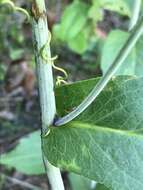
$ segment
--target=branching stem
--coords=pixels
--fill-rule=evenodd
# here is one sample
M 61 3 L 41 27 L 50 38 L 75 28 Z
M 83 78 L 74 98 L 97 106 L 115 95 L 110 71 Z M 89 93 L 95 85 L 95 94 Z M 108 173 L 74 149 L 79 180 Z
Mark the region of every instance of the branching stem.
M 96 98 L 104 88 L 117 70 L 127 57 L 132 49 L 143 32 L 143 16 L 136 26 L 134 30 L 132 30 L 129 37 L 127 41 L 119 53 L 114 61 L 105 74 L 93 89 L 90 93 L 77 108 L 67 115 L 55 121 L 54 125 L 56 126 L 60 126 L 65 124 L 71 121 L 84 111 Z M 119 39 L 118 39 L 116 40 L 121 40 Z

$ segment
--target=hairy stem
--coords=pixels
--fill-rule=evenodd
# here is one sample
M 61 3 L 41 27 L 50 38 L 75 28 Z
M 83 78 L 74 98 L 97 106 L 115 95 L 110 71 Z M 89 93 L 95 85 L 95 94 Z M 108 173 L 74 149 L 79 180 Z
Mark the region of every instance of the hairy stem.
M 138 23 L 133 31 L 131 31 L 131 33 L 127 41 L 119 53 L 114 61 L 105 74 L 93 89 L 91 92 L 83 101 L 77 108 L 67 115 L 62 118 L 58 119 L 54 124 L 57 126 L 60 126 L 65 124 L 69 122 L 75 118 L 85 110 L 96 98 L 107 84 L 117 70 L 127 57 L 132 49 L 143 32 L 143 16 L 140 21 Z M 118 38 L 117 40 L 119 40 Z
M 135 0 L 133 3 L 132 14 L 129 26 L 129 30 L 132 30 L 134 26 L 135 26 L 137 22 L 139 17 L 140 11 L 142 0 Z
M 53 83 L 52 66 L 50 61 L 51 55 L 49 46 L 46 46 L 46 50 L 48 58 L 50 59 L 44 60 L 42 57 L 40 53 L 41 52 L 41 48 L 46 44 L 49 38 L 49 34 L 48 29 L 46 11 L 45 4 L 44 0 L 33 0 L 31 13 L 32 17 L 33 38 L 35 54 L 36 66 L 38 82 L 39 91 L 40 103 L 41 112 L 42 130 L 42 135 L 46 134 L 48 130 L 48 126 L 50 126 L 53 122 L 54 117 L 56 112 L 55 99 L 53 87 Z M 60 172 L 60 170 L 51 165 L 45 158 L 43 153 L 43 159 L 46 171 L 49 178 L 49 181 L 53 190 L 64 190 L 64 187 Z

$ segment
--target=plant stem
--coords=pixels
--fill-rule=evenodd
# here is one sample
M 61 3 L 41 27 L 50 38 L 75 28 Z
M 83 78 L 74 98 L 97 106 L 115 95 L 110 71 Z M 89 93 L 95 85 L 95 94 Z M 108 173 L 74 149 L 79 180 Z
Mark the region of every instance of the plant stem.
M 15 178 L 14 177 L 10 177 L 4 174 L 0 173 L 0 175 L 1 175 L 8 180 L 15 184 L 17 184 L 21 186 L 27 188 L 25 189 L 36 190 L 43 190 L 41 188 L 36 186 L 23 181 Z
M 140 12 L 140 11 L 142 0 L 135 0 L 133 3 L 132 14 L 129 26 L 129 30 L 132 30 L 136 24 L 138 20 Z
M 51 63 L 49 59 L 47 61 L 43 59 L 40 53 L 41 52 L 41 48 L 47 43 L 49 36 L 47 20 L 45 4 L 44 0 L 33 0 L 31 13 L 32 17 L 33 38 L 35 54 L 36 66 L 38 82 L 40 101 L 41 114 L 42 130 L 42 135 L 46 134 L 48 130 L 48 126 L 50 126 L 53 122 L 54 117 L 56 112 L 55 99 L 53 87 L 53 82 L 52 67 Z M 47 174 L 48 175 L 50 184 L 51 184 L 52 190 L 64 190 L 64 187 L 60 172 L 60 170 L 51 165 L 45 158 L 43 155 L 43 157 L 44 163 Z M 46 46 L 46 50 L 48 57 L 51 58 L 50 47 L 51 46 Z M 53 179 L 52 178 L 51 174 L 54 176 L 52 177 L 57 179 Z
M 70 113 L 63 117 L 59 119 L 54 123 L 56 126 L 60 126 L 65 124 L 71 121 L 72 120 L 84 111 L 96 98 L 107 84 L 117 70 L 127 57 L 132 49 L 143 32 L 143 16 L 135 28 L 131 33 L 127 41 L 123 47 L 120 51 L 116 58 L 105 74 L 93 89 L 90 93 L 77 108 Z M 119 40 L 118 38 L 117 40 Z

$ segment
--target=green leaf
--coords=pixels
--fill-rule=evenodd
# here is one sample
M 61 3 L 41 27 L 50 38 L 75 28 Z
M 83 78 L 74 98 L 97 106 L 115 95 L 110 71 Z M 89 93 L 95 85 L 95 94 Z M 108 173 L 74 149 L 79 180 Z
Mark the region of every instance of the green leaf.
M 71 49 L 77 53 L 82 54 L 86 51 L 84 50 L 87 50 L 89 43 L 88 34 L 89 36 L 89 30 L 87 29 L 85 29 L 79 33 L 76 37 L 68 41 L 68 44 Z
M 116 79 L 112 79 L 105 89 L 89 107 L 78 118 L 64 126 L 58 127 L 51 127 L 49 135 L 43 139 L 43 149 L 46 156 L 51 163 L 56 166 L 65 169 L 65 170 L 74 172 L 94 180 L 99 183 L 103 184 L 110 189 L 115 190 L 136 190 L 143 189 L 143 169 L 142 165 L 143 159 L 143 141 L 142 130 L 143 118 L 142 120 L 143 112 L 143 78 L 123 77 L 117 77 Z M 58 114 L 61 116 L 69 112 L 77 106 L 88 94 L 97 82 L 97 79 L 93 79 L 87 81 L 79 82 L 74 84 L 61 87 L 56 90 Z
M 103 185 L 99 184 L 98 183 L 95 190 L 110 190 L 108 188 Z
M 6 72 L 6 65 L 5 64 L 0 62 L 0 81 L 4 80 Z
M 102 20 L 104 16 L 103 11 L 103 9 L 107 9 L 113 11 L 114 11 L 123 15 L 129 16 L 131 15 L 130 4 L 131 3 L 126 2 L 123 0 L 116 0 L 118 1 L 112 0 L 92 0 L 92 2 L 88 1 L 89 2 L 85 2 L 81 0 L 75 0 L 68 6 L 67 6 L 63 13 L 60 24 L 56 24 L 53 29 L 53 32 L 55 39 L 60 40 L 67 43 L 70 48 L 77 53 L 82 54 L 87 50 L 89 42 L 95 34 L 95 29 L 97 22 Z M 87 27 L 89 32 L 87 32 Z
M 75 0 L 75 1 L 66 8 L 62 16 L 61 23 L 54 26 L 53 31 L 54 36 L 55 38 L 67 43 L 70 48 L 77 53 L 81 54 L 86 50 L 89 43 L 89 23 L 87 28 L 87 24 L 88 14 L 89 5 L 83 2 Z
M 64 41 L 69 41 L 67 40 L 72 39 L 76 37 L 81 31 L 84 27 L 84 24 L 85 26 L 87 20 L 88 6 L 87 4 L 79 1 L 77 1 L 76 0 L 66 8 L 62 16 L 61 22 L 58 29 L 59 33 L 57 32 L 55 33 L 59 36 L 56 37 Z
M 122 48 L 129 35 L 127 34 L 129 33 L 118 30 L 114 30 L 116 31 L 112 31 L 107 38 L 105 44 L 103 48 L 101 60 L 101 67 L 104 74 L 108 69 L 111 64 L 112 64 L 116 57 L 119 52 Z M 135 53 L 133 50 L 131 53 L 122 64 L 120 68 L 118 70 L 115 75 L 134 75 L 135 69 L 135 63 L 136 65 L 135 58 Z
M 123 46 L 127 39 L 129 35 L 129 33 L 118 30 L 115 30 L 111 32 L 107 38 L 103 48 L 101 60 L 101 67 L 104 74 L 113 62 L 119 52 Z M 126 59 L 118 70 L 115 75 L 132 75 L 143 76 L 142 72 L 141 72 L 143 68 L 143 61 L 142 63 L 143 56 L 142 52 L 143 48 L 143 37 L 141 37 L 141 38 L 132 51 Z
M 10 58 L 13 60 L 20 59 L 22 56 L 24 52 L 23 49 L 18 48 L 16 49 L 17 48 L 13 49 L 15 48 L 10 48 Z
M 88 17 L 92 19 L 93 19 L 93 21 L 95 22 L 95 26 L 98 21 L 102 21 L 102 20 L 104 16 L 103 11 L 101 11 L 100 1 L 99 3 L 99 1 L 95 1 L 94 3 L 93 1 L 93 4 L 90 8 L 88 13 Z
M 13 150 L 8 153 L 1 155 L 0 163 L 3 164 L 4 164 L 11 168 L 12 167 L 16 168 L 19 171 L 23 173 L 31 175 L 34 174 L 39 174 L 44 173 L 43 163 L 42 161 L 41 148 L 40 131 L 36 131 L 25 137 L 21 138 L 19 143 L 14 150 Z
M 131 15 L 130 4 L 128 1 L 120 0 L 115 0 L 117 1 L 113 0 L 92 0 L 93 4 L 93 5 L 96 9 L 97 12 L 101 11 L 101 7 L 103 9 L 105 9 L 116 12 L 123 15 L 129 16 Z

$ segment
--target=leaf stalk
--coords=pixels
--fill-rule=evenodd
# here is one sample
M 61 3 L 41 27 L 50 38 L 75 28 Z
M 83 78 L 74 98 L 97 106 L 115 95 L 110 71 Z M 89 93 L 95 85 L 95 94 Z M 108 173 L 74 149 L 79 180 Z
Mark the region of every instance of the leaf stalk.
M 133 29 L 137 22 L 139 17 L 140 11 L 142 0 L 135 0 L 133 3 L 132 14 L 129 26 L 129 31 Z
M 132 30 L 129 37 L 112 64 L 111 65 L 101 79 L 89 94 L 77 108 L 65 116 L 55 121 L 54 124 L 56 126 L 60 126 L 65 124 L 71 121 L 81 114 L 96 98 L 101 92 L 118 69 L 125 60 L 131 51 L 134 46 L 139 39 L 143 32 L 143 16 L 140 21 L 139 20 L 137 24 L 134 29 L 135 30 Z M 119 40 L 121 39 L 116 39 Z

